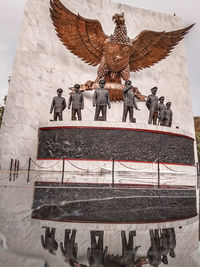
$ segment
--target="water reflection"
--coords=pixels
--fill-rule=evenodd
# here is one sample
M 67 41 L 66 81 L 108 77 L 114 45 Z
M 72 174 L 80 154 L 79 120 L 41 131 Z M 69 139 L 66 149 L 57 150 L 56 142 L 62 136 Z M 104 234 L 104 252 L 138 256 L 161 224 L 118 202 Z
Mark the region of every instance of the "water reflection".
M 58 244 L 55 239 L 55 236 L 56 228 L 51 228 L 47 227 L 43 226 L 45 227 L 41 227 L 46 229 L 45 232 L 45 239 L 43 235 L 41 235 L 41 243 L 44 249 L 48 250 L 51 253 L 55 255 L 56 254 L 55 252 L 58 248 Z
M 65 232 L 64 245 L 63 242 L 60 242 L 60 248 L 63 255 L 71 264 L 77 262 L 77 259 L 78 247 L 77 243 L 75 243 L 76 234 L 76 230 L 74 230 L 73 228 L 72 233 L 70 229 L 65 229 Z M 71 238 L 70 236 L 71 233 Z
M 60 242 L 60 251 L 64 257 L 66 263 L 72 266 L 76 267 L 80 266 L 85 267 L 123 267 L 140 267 L 147 264 L 156 267 L 163 263 L 163 264 L 168 265 L 168 257 L 175 258 L 176 236 L 174 228 L 165 228 L 161 229 L 153 229 L 149 230 L 150 247 L 145 253 L 142 249 L 144 256 L 139 252 L 142 248 L 142 240 L 137 239 L 137 243 L 141 244 L 141 245 L 135 245 L 135 240 L 137 233 L 136 231 L 121 231 L 121 254 L 114 253 L 110 253 L 108 245 L 104 245 L 104 231 L 97 231 L 91 230 L 85 242 L 91 244 L 85 251 L 85 257 L 87 260 L 87 264 L 78 260 L 78 242 L 76 242 L 76 236 L 77 230 L 73 229 L 65 229 L 64 240 Z M 58 248 L 58 240 L 55 239 L 56 228 L 52 228 L 44 226 L 45 231 L 44 235 L 41 235 L 41 244 L 44 249 L 49 251 L 49 253 L 55 255 Z M 46 262 L 44 266 L 48 266 Z

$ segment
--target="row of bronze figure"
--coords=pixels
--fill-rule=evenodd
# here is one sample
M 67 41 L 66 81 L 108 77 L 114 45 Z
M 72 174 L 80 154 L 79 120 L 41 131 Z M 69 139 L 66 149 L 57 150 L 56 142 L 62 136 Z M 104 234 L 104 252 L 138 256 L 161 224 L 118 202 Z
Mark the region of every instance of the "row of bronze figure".
M 149 110 L 149 118 L 148 123 L 156 125 L 158 121 L 159 125 L 171 127 L 172 123 L 171 101 L 164 105 L 164 98 L 163 96 L 159 98 L 156 95 L 157 87 L 153 87 L 151 90 L 152 94 L 147 97 L 146 105 Z M 106 121 L 107 106 L 110 110 L 111 107 L 109 93 L 105 88 L 106 81 L 102 78 L 99 82 L 99 88 L 96 89 L 93 96 L 93 105 L 95 108 L 95 112 L 94 121 Z M 124 109 L 123 110 L 122 122 L 126 122 L 127 116 L 129 112 L 129 122 L 136 122 L 136 119 L 134 117 L 134 109 L 139 110 L 135 100 L 135 97 L 132 84 L 130 80 L 125 82 L 125 86 L 123 89 Z M 84 99 L 83 94 L 80 90 L 80 85 L 75 83 L 74 88 L 74 92 L 71 92 L 68 103 L 68 109 L 72 107 L 72 111 L 71 120 L 76 120 L 76 116 L 77 114 L 78 120 L 82 120 L 81 111 L 84 107 Z M 62 94 L 63 91 L 60 87 L 57 91 L 58 96 L 54 97 L 51 104 L 50 113 L 54 111 L 54 115 L 53 120 L 56 121 L 58 117 L 58 119 L 63 121 L 62 114 L 63 110 L 66 108 L 66 101 Z M 99 114 L 102 113 L 102 116 Z
M 159 230 L 157 229 L 149 231 L 150 235 L 150 239 L 151 245 L 147 252 L 147 256 L 142 257 L 138 257 L 137 253 L 140 246 L 134 246 L 134 236 L 136 236 L 136 231 L 129 231 L 129 236 L 128 240 L 127 240 L 125 231 L 121 231 L 122 251 L 122 256 L 109 255 L 107 246 L 104 247 L 103 239 L 104 231 L 90 231 L 90 235 L 91 245 L 87 250 L 87 257 L 89 266 L 104 267 L 109 267 L 113 266 L 118 267 L 128 267 L 132 266 L 139 267 L 149 262 L 150 265 L 155 267 L 161 264 L 161 263 L 168 264 L 168 255 L 173 258 L 175 257 L 176 237 L 174 228 L 164 228 L 166 229 Z M 78 266 L 87 267 L 87 265 L 80 264 L 77 260 L 78 249 L 78 245 L 75 241 L 76 237 L 76 230 L 65 229 L 65 235 L 64 242 L 60 242 L 60 249 L 67 262 L 72 266 Z M 41 241 L 43 248 L 54 254 L 58 248 L 58 243 L 55 238 L 56 228 L 42 227 L 47 229 L 45 229 L 45 238 L 42 234 Z

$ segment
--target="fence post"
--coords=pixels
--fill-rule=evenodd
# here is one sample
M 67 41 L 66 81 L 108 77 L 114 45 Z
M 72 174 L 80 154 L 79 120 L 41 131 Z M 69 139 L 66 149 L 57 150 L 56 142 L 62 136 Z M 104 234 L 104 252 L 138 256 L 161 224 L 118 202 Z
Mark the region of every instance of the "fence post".
M 157 161 L 158 167 L 158 188 L 160 188 L 160 164 L 159 157 Z
M 113 156 L 112 161 L 112 187 L 114 187 L 114 160 L 115 160 Z
M 16 179 L 18 179 L 19 166 L 19 160 L 17 160 L 17 166 L 16 173 L 17 171 L 16 175 Z
M 30 180 L 30 173 L 31 161 L 31 157 L 29 157 L 28 168 L 27 182 L 31 181 Z
M 62 170 L 62 178 L 61 185 L 63 186 L 64 179 L 64 175 L 65 161 L 65 157 L 63 157 L 63 161 Z
M 13 180 L 12 179 L 12 173 L 13 163 L 13 159 L 11 159 L 10 166 L 10 174 L 9 181 Z
M 13 181 L 15 181 L 17 169 L 17 159 L 15 159 L 14 166 L 14 172 L 13 177 Z

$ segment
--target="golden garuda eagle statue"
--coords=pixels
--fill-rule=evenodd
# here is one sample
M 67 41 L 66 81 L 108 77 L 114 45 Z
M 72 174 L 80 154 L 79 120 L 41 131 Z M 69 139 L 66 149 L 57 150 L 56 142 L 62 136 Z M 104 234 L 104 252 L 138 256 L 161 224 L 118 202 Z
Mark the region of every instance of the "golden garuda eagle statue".
M 168 56 L 173 49 L 190 29 L 194 24 L 179 30 L 168 32 L 163 31 L 159 32 L 148 30 L 143 30 L 136 38 L 132 39 L 128 37 L 125 23 L 124 14 L 115 14 L 112 18 L 116 25 L 113 34 L 109 36 L 105 34 L 99 21 L 92 19 L 88 19 L 73 13 L 69 10 L 58 0 L 50 0 L 50 12 L 53 23 L 59 38 L 66 47 L 68 49 L 74 54 L 90 65 L 95 66 L 99 65 L 95 82 L 99 82 L 99 79 L 104 78 L 107 82 L 121 84 L 121 78 L 126 81 L 130 79 L 130 72 L 135 72 L 152 66 Z M 116 98 L 115 100 L 121 100 Z

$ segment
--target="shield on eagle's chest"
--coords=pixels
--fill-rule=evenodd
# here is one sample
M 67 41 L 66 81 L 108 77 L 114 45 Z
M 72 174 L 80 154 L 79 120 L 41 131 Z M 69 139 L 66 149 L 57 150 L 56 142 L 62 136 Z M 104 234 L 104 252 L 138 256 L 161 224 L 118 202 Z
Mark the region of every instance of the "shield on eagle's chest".
M 112 43 L 113 42 L 108 42 L 105 49 L 105 56 L 106 62 L 111 71 L 116 72 L 118 72 L 122 70 L 128 65 L 130 56 L 130 52 L 131 50 L 129 45 Z

